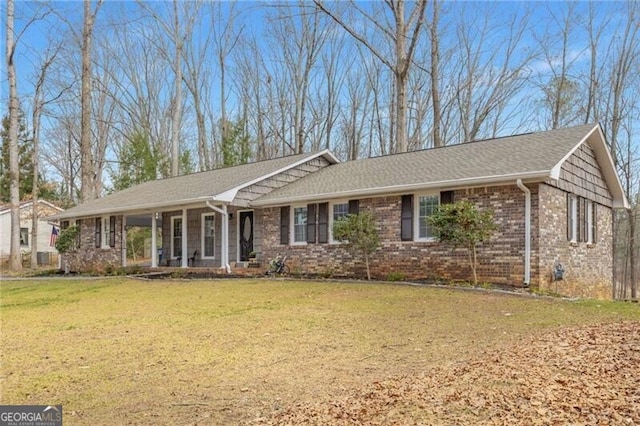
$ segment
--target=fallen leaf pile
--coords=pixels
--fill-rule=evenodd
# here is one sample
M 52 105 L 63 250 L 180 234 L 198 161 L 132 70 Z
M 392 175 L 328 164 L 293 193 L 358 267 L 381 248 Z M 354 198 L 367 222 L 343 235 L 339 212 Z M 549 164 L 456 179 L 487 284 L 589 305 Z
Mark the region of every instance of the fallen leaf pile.
M 428 425 L 467 424 L 501 425 L 522 424 L 531 425 L 556 424 L 640 425 L 640 322 L 624 322 L 592 326 L 568 328 L 552 331 L 545 335 L 522 339 L 518 344 L 505 349 L 483 352 L 471 359 L 452 360 L 447 364 L 412 376 L 396 377 L 371 384 L 368 388 L 351 392 L 348 397 L 301 404 L 275 412 L 271 418 L 260 421 L 270 424 L 358 424 L 377 425 L 400 424 L 424 424 Z

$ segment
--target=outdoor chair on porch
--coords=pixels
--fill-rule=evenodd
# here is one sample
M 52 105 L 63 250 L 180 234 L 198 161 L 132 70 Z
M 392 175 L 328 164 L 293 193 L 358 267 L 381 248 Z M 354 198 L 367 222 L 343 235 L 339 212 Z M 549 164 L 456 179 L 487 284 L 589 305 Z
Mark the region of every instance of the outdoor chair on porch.
M 198 256 L 198 250 L 196 249 L 191 257 L 188 258 L 188 265 L 186 266 L 195 266 L 195 262 Z M 175 258 L 176 264 L 176 266 L 179 267 L 181 266 L 182 256 L 178 256 Z M 167 259 L 167 266 L 171 266 L 171 259 Z
M 190 263 L 190 266 L 195 266 L 195 262 L 198 255 L 198 250 L 196 249 L 191 257 L 188 258 L 188 266 Z

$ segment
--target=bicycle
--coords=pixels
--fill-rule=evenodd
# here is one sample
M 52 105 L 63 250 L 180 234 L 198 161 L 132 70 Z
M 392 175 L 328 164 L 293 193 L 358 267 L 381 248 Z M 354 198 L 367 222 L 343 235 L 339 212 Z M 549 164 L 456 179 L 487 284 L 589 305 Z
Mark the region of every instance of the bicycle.
M 269 268 L 266 273 L 266 275 L 288 275 L 290 272 L 290 267 L 286 264 L 287 256 L 281 257 L 279 254 L 277 257 L 269 262 Z

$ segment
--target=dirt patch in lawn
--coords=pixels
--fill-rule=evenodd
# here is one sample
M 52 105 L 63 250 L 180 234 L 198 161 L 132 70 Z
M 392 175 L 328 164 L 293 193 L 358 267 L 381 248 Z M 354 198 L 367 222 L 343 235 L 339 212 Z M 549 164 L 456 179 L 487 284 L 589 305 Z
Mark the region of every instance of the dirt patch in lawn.
M 277 422 L 328 424 L 337 422 L 390 423 L 461 423 L 490 421 L 496 410 L 528 404 L 541 410 L 549 407 L 533 404 L 551 397 L 545 394 L 520 394 L 554 383 L 562 389 L 562 382 L 549 382 L 543 372 L 557 373 L 569 389 L 582 384 L 579 373 L 568 367 L 595 365 L 604 377 L 604 368 L 589 358 L 576 358 L 587 342 L 567 340 L 575 326 L 593 327 L 595 347 L 613 351 L 600 343 L 609 341 L 607 324 L 640 321 L 638 305 L 590 301 L 574 302 L 491 293 L 383 284 L 240 279 L 207 281 L 139 281 L 116 277 L 109 280 L 57 280 L 0 282 L 2 337 L 0 356 L 0 404 L 63 404 L 66 425 L 137 424 L 227 424 Z M 633 353 L 618 356 L 611 373 L 625 371 L 625 358 L 634 363 Z M 569 343 L 564 352 L 547 352 L 535 348 L 549 347 L 559 351 L 561 337 Z M 623 383 L 617 376 L 610 381 L 594 382 L 595 386 Z M 620 336 L 631 333 L 639 334 L 637 328 L 620 329 Z M 570 399 L 560 391 L 552 396 L 561 401 Z M 625 343 L 637 349 L 636 339 Z M 564 356 L 566 364 L 552 364 Z M 539 365 L 540 382 L 534 373 Z M 630 399 L 619 399 L 624 407 Z M 496 394 L 483 394 L 489 388 Z

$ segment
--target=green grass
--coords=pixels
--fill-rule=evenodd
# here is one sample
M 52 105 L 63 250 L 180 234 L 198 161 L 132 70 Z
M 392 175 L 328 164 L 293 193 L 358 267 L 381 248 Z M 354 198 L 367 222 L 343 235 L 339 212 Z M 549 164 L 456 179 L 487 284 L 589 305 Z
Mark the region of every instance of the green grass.
M 113 278 L 101 280 L 73 280 L 9 281 L 0 283 L 0 315 L 2 330 L 0 384 L 2 404 L 64 404 L 65 424 L 185 424 L 190 423 L 227 424 L 256 419 L 283 405 L 341 393 L 354 386 L 399 374 L 414 374 L 425 368 L 454 362 L 478 351 L 510 343 L 530 333 L 543 333 L 551 327 L 640 319 L 638 304 L 592 301 L 571 302 L 544 298 L 528 298 L 494 293 L 385 284 L 308 282 L 271 280 L 147 281 Z

